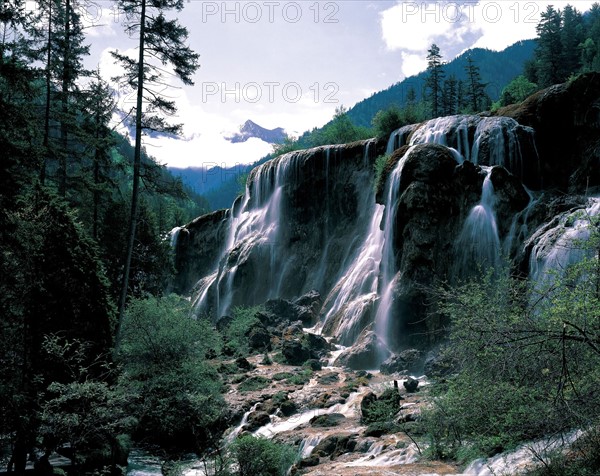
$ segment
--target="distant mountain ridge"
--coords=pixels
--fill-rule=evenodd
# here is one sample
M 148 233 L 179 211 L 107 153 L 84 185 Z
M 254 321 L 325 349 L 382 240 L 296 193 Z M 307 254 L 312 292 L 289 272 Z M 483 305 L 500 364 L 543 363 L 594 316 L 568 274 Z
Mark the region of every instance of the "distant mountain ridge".
M 479 67 L 482 81 L 487 84 L 486 91 L 493 101 L 500 97 L 502 90 L 512 79 L 523 73 L 526 62 L 532 58 L 537 43 L 536 40 L 522 40 L 501 51 L 496 51 L 480 48 L 470 49 L 444 65 L 443 69 L 447 78 L 452 74 L 459 80 L 465 80 L 467 60 L 470 56 L 475 64 Z M 384 90 L 378 92 L 359 102 L 349 109 L 348 116 L 356 126 L 370 127 L 372 119 L 379 110 L 385 109 L 394 104 L 400 107 L 405 106 L 407 93 L 410 88 L 415 89 L 417 101 L 422 98 L 427 72 L 423 71 L 419 74 L 408 77 Z
M 225 138 L 233 143 L 237 143 L 244 142 L 251 138 L 257 138 L 271 144 L 277 144 L 282 143 L 286 137 L 286 134 L 283 128 L 279 127 L 272 129 L 267 129 L 255 123 L 251 120 L 247 120 L 240 128 L 239 132 Z
M 486 91 L 494 101 L 498 99 L 504 87 L 517 76 L 523 73 L 526 62 L 532 58 L 536 44 L 536 40 L 525 40 L 516 43 L 499 52 L 480 48 L 468 50 L 443 66 L 447 77 L 453 74 L 458 79 L 466 79 L 465 69 L 469 55 L 479 68 L 483 82 L 488 84 Z M 183 182 L 191 186 L 193 190 L 205 196 L 212 210 L 229 207 L 241 190 L 240 178 L 256 166 L 270 159 L 272 155 L 268 155 L 251 165 L 240 165 L 229 168 L 215 167 L 207 170 L 197 168 L 179 169 L 168 167 L 174 175 L 182 178 Z M 374 116 L 380 110 L 385 109 L 395 104 L 401 107 L 405 105 L 407 92 L 410 87 L 414 88 L 419 101 L 422 97 L 427 71 L 405 79 L 359 102 L 349 109 L 348 116 L 355 126 L 370 127 Z M 243 142 L 252 136 L 267 141 L 264 137 L 258 137 L 262 133 L 284 133 L 282 128 L 267 130 L 248 120 L 230 140 L 234 142 Z

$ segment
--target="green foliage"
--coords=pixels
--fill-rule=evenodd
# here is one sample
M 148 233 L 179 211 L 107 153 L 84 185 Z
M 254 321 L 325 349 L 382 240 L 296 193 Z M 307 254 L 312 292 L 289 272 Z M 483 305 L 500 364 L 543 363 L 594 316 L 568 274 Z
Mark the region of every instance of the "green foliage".
M 363 407 L 362 411 L 361 421 L 366 424 L 381 422 L 382 423 L 392 421 L 400 408 L 400 396 L 397 389 L 386 389 L 383 394 L 367 406 Z
M 383 155 L 376 158 L 374 165 L 374 172 L 375 170 L 374 178 L 374 182 L 373 182 L 376 192 L 380 186 L 380 183 L 390 157 L 389 155 Z
M 176 445 L 195 450 L 214 443 L 216 430 L 224 408 L 221 394 L 222 384 L 217 372 L 205 362 L 205 355 L 219 351 L 220 340 L 217 333 L 207 320 L 190 318 L 190 304 L 185 300 L 174 295 L 163 298 L 150 298 L 131 301 L 122 328 L 121 346 L 118 350 L 118 358 L 124 370 L 120 384 L 126 393 L 132 395 L 129 411 L 140 420 L 137 435 L 165 446 Z
M 379 138 L 387 138 L 395 130 L 406 124 L 401 110 L 396 105 L 392 105 L 386 109 L 378 111 L 372 121 L 376 136 Z
M 313 371 L 309 369 L 303 369 L 301 372 L 295 373 L 290 377 L 287 380 L 288 383 L 294 385 L 303 385 L 309 382 L 313 374 Z
M 435 409 L 427 415 L 433 453 L 439 457 L 448 456 L 456 457 L 458 449 L 466 445 L 472 446 L 475 452 L 491 455 L 512 447 L 521 442 L 578 428 L 592 428 L 598 424 L 597 410 L 600 398 L 595 388 L 600 375 L 600 351 L 597 345 L 600 335 L 600 328 L 597 317 L 600 309 L 598 257 L 582 260 L 565 272 L 534 286 L 511 278 L 490 275 L 478 282 L 470 282 L 452 289 L 444 289 L 438 293 L 442 299 L 441 310 L 452 322 L 450 349 L 461 364 L 460 373 L 450 379 L 435 402 Z M 592 239 L 587 245 L 595 248 L 596 242 Z
M 269 386 L 271 382 L 270 380 L 264 377 L 260 376 L 253 376 L 246 378 L 240 383 L 238 387 L 238 391 L 245 392 L 261 390 Z
M 233 309 L 233 319 L 223 331 L 223 338 L 226 345 L 236 354 L 244 356 L 249 354 L 248 335 L 253 326 L 257 325 L 259 322 L 256 314 L 263 308 L 260 306 L 252 307 L 237 307 Z
M 524 75 L 519 75 L 504 88 L 501 95 L 500 102 L 501 106 L 517 103 L 522 101 L 538 90 L 538 86 L 534 83 L 530 82 Z
M 232 446 L 231 450 L 238 467 L 238 472 L 239 476 L 282 476 L 286 475 L 289 469 L 296 459 L 296 451 L 291 447 L 284 444 L 262 438 L 258 438 L 249 435 L 237 439 Z

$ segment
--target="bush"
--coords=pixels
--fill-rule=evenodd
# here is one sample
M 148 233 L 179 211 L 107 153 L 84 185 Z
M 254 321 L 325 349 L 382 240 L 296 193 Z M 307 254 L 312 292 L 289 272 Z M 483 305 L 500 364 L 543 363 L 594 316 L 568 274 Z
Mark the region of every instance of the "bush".
M 260 376 L 252 376 L 244 380 L 239 384 L 238 389 L 240 392 L 244 392 L 260 390 L 269 386 L 270 380 L 264 377 Z
M 243 356 L 248 355 L 250 352 L 248 341 L 248 337 L 251 329 L 261 323 L 256 316 L 258 312 L 262 310 L 262 306 L 256 306 L 252 307 L 236 307 L 233 311 L 233 316 L 232 320 L 229 324 L 222 332 L 225 343 L 235 354 Z
M 176 446 L 182 449 L 197 451 L 210 443 L 220 431 L 218 427 L 223 412 L 224 404 L 221 394 L 222 384 L 218 373 L 206 361 L 206 353 L 218 349 L 220 342 L 218 335 L 207 320 L 190 318 L 190 304 L 182 298 L 171 296 L 164 298 L 152 298 L 131 301 L 122 326 L 121 344 L 117 352 L 117 357 L 123 368 L 120 388 L 131 396 L 128 403 L 128 411 L 139 419 L 136 436 L 165 447 Z
M 372 122 L 377 138 L 387 138 L 395 130 L 406 124 L 401 110 L 395 105 L 393 105 L 388 108 L 378 111 L 372 121 Z
M 290 446 L 262 438 L 258 438 L 248 435 L 237 439 L 232 446 L 231 450 L 234 458 L 239 468 L 239 476 L 285 476 L 296 459 L 296 451 Z
M 386 169 L 386 166 L 390 157 L 389 155 L 384 155 L 377 157 L 374 166 L 374 184 L 375 192 L 380 186 L 380 182 L 383 174 Z
M 600 331 L 597 317 L 600 313 L 600 295 L 596 286 L 600 275 L 597 257 L 582 262 L 543 283 L 530 283 L 491 274 L 478 281 L 439 291 L 440 308 L 452 324 L 450 348 L 460 367 L 459 374 L 448 379 L 435 400 L 433 410 L 424 414 L 431 440 L 431 449 L 436 457 L 457 457 L 458 448 L 471 445 L 476 453 L 491 455 L 511 448 L 522 442 L 579 428 L 593 428 L 597 423 L 597 409 L 600 405 L 597 383 L 600 378 L 600 351 L 596 345 Z

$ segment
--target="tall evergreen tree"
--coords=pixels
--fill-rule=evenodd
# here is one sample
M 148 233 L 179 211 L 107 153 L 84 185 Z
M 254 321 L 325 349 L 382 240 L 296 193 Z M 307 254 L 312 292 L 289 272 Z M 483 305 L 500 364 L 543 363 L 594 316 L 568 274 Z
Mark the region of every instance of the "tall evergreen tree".
M 442 58 L 439 47 L 435 44 L 432 44 L 428 52 L 427 58 L 428 64 L 427 68 L 428 74 L 425 85 L 429 93 L 427 97 L 431 105 L 431 111 L 432 117 L 438 117 L 441 112 L 442 101 L 443 83 L 444 75 Z
M 538 46 L 536 51 L 537 63 L 536 67 L 538 84 L 542 87 L 547 87 L 554 84 L 562 82 L 565 78 L 561 74 L 562 68 L 561 63 L 563 50 L 562 45 L 561 30 L 562 22 L 561 13 L 550 4 L 541 15 L 541 19 L 536 28 L 538 35 Z
M 442 101 L 442 115 L 455 115 L 458 111 L 458 80 L 454 75 L 450 75 L 444 82 L 443 86 Z
M 126 24 L 126 30 L 130 33 L 138 32 L 138 56 L 137 60 L 116 52 L 112 54 L 125 68 L 123 79 L 136 93 L 135 120 L 135 143 L 131 205 L 128 230 L 127 249 L 124 263 L 122 288 L 119 303 L 119 327 L 122 320 L 128 294 L 130 269 L 135 242 L 139 203 L 142 143 L 142 130 L 151 130 L 174 133 L 180 132 L 182 126 L 168 124 L 162 114 L 173 115 L 177 110 L 174 102 L 166 99 L 160 92 L 164 89 L 164 65 L 171 65 L 175 74 L 184 84 L 193 85 L 192 76 L 199 66 L 198 61 L 199 55 L 193 52 L 186 44 L 188 32 L 174 19 L 168 20 L 164 13 L 171 10 L 179 12 L 183 9 L 184 0 L 119 0 L 118 5 L 126 16 L 134 19 Z
M 466 99 L 472 113 L 478 112 L 485 108 L 489 101 L 485 92 L 485 85 L 482 81 L 479 67 L 476 65 L 471 56 L 467 57 L 467 64 L 465 68 L 467 83 Z
M 29 29 L 31 36 L 39 45 L 35 59 L 44 63 L 43 67 L 45 96 L 44 105 L 44 122 L 43 147 L 45 152 L 40 169 L 40 182 L 45 185 L 48 163 L 56 161 L 58 165 L 58 187 L 60 195 L 66 196 L 67 164 L 69 153 L 69 130 L 74 128 L 77 111 L 72 109 L 73 96 L 77 89 L 77 80 L 83 73 L 83 57 L 89 53 L 89 46 L 83 44 L 85 38 L 80 18 L 71 0 L 39 0 L 39 14 L 30 24 Z M 60 129 L 60 140 L 57 145 L 53 131 L 54 126 Z
M 562 69 L 560 74 L 564 81 L 572 74 L 579 72 L 581 67 L 581 55 L 578 47 L 584 41 L 583 30 L 582 15 L 572 5 L 566 5 L 562 12 L 562 28 L 561 35 L 562 51 L 560 64 Z

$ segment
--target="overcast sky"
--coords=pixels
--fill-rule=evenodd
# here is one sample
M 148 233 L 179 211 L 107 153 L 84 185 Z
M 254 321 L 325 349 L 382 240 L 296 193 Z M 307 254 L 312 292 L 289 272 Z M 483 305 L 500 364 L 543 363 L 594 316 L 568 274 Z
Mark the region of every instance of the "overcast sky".
M 234 131 L 249 118 L 266 128 L 284 127 L 292 136 L 326 123 L 340 104 L 350 107 L 365 97 L 425 68 L 426 49 L 434 42 L 440 47 L 445 60 L 449 60 L 470 47 L 483 47 L 500 50 L 521 39 L 533 38 L 540 14 L 549 3 L 561 9 L 567 2 L 554 2 L 514 0 L 468 2 L 384 1 L 349 0 L 345 1 L 211 1 L 189 0 L 178 18 L 188 29 L 190 46 L 200 55 L 201 66 L 195 76 L 195 86 L 182 88 L 170 93 L 176 96 L 180 111 L 177 121 L 184 123 L 185 140 L 165 139 L 146 141 L 147 150 L 161 162 L 173 166 L 230 165 L 253 162 L 271 150 L 263 141 L 253 140 L 240 144 L 230 144 L 222 138 L 222 132 Z M 91 48 L 90 66 L 99 64 L 105 77 L 111 77 L 115 71 L 109 51 L 115 49 L 135 52 L 136 40 L 123 33 L 121 18 L 111 8 L 112 2 L 96 1 L 94 6 L 88 6 L 87 21 L 100 26 L 88 29 Z M 572 1 L 580 11 L 588 10 L 593 1 Z

